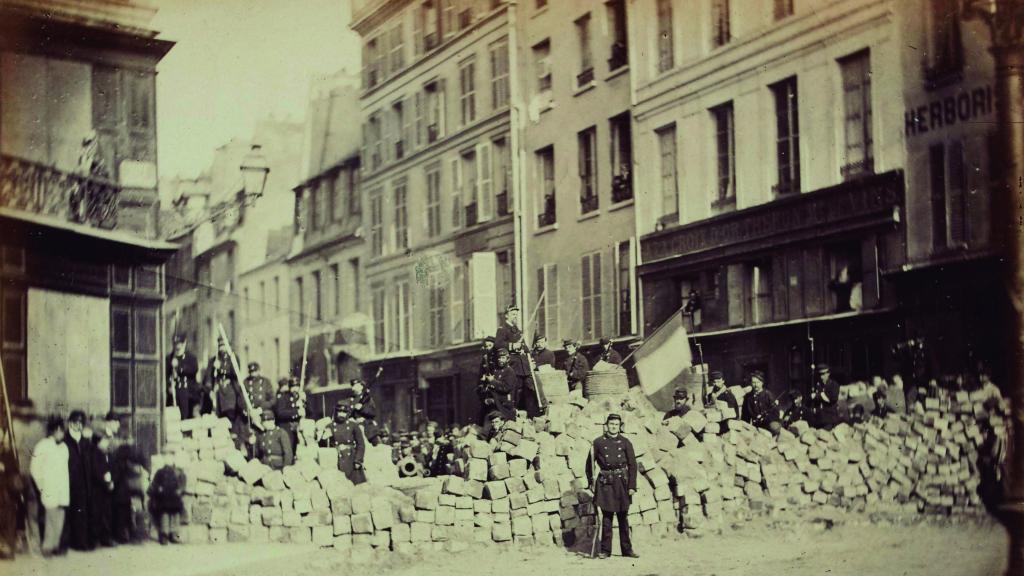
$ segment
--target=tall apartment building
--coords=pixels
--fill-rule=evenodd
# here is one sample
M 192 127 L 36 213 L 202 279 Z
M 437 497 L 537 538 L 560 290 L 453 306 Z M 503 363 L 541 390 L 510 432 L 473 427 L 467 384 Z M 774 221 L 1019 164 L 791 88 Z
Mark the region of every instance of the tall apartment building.
M 518 7 L 520 90 L 525 111 L 521 119 L 523 150 L 524 211 L 527 215 L 522 238 L 525 254 L 525 314 L 529 334 L 545 334 L 552 348 L 561 347 L 561 338 L 578 338 L 588 345 L 603 337 L 614 338 L 621 348 L 637 333 L 632 141 L 628 21 L 626 0 L 565 2 L 528 1 Z
M 363 0 L 354 2 L 352 27 L 363 39 L 363 63 L 361 184 L 366 198 L 364 232 L 370 249 L 364 268 L 373 327 L 372 356 L 363 366 L 366 376 L 383 369 L 377 386 L 383 414 L 391 414 L 391 426 L 403 430 L 427 418 L 446 424 L 476 419 L 479 404 L 473 390 L 478 378 L 480 339 L 495 332 L 499 311 L 516 299 L 511 201 L 515 197 L 510 98 L 514 69 L 509 65 L 514 21 L 512 6 L 498 0 Z
M 893 370 L 890 346 L 904 335 L 896 290 L 885 271 L 901 267 L 907 259 L 908 209 L 904 172 L 907 162 L 903 105 L 906 70 L 901 29 L 914 14 L 900 3 L 887 0 L 779 0 L 753 3 L 710 0 L 685 8 L 670 0 L 630 0 L 631 72 L 634 76 L 637 166 L 637 232 L 641 237 L 641 263 L 638 273 L 642 287 L 644 331 L 647 335 L 672 313 L 689 302 L 688 327 L 704 360 L 735 384 L 755 369 L 764 371 L 776 391 L 809 383 L 811 362 L 827 362 L 846 378 L 863 378 Z
M 149 24 L 156 10 L 134 2 L 119 0 L 34 1 L 8 0 L 0 4 L 0 327 L 0 358 L 12 404 L 30 400 L 39 416 L 79 409 L 96 416 L 112 410 L 126 417 L 126 427 L 148 455 L 159 449 L 163 386 L 163 344 L 160 319 L 165 297 L 163 264 L 177 247 L 157 239 L 156 66 L 174 44 L 159 38 Z M 44 432 L 37 424 L 15 421 L 20 450 L 29 450 Z

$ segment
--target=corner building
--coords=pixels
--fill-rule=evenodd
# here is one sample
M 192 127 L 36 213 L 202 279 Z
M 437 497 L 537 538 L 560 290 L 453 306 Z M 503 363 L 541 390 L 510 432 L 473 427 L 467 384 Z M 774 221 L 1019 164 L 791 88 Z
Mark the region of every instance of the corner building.
M 362 230 L 369 247 L 364 269 L 372 327 L 371 355 L 363 365 L 364 375 L 370 379 L 382 368 L 376 391 L 382 414 L 389 414 L 391 430 L 407 430 L 431 418 L 443 425 L 473 421 L 479 417 L 474 387 L 478 376 L 480 340 L 496 331 L 499 311 L 516 299 L 512 215 L 513 186 L 509 48 L 513 20 L 509 3 L 447 0 L 406 1 L 354 1 L 351 27 L 363 38 L 363 89 L 360 99 L 363 127 L 360 182 L 366 201 Z

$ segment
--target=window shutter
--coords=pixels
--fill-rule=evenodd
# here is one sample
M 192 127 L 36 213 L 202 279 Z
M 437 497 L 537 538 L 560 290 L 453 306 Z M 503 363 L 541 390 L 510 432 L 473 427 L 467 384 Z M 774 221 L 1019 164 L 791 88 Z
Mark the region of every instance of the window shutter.
M 438 127 L 438 138 L 442 137 L 446 135 L 446 121 L 447 111 L 446 88 L 446 80 L 442 79 L 439 83 L 437 95 L 437 116 L 436 120 Z
M 584 255 L 581 260 L 581 292 L 582 318 L 582 330 L 584 339 L 589 339 L 592 337 L 593 321 L 591 313 L 591 297 L 592 293 L 591 276 L 591 259 L 589 255 Z
M 424 111 L 424 100 L 422 91 L 420 91 L 415 94 L 414 104 L 415 110 L 415 135 L 414 133 L 415 146 L 419 146 L 423 144 L 424 140 L 424 119 L 423 115 Z
M 496 281 L 497 277 L 496 254 L 492 252 L 474 252 L 471 258 L 470 271 L 472 281 L 472 293 L 473 339 L 481 339 L 489 335 L 493 335 L 497 330 L 497 290 Z
M 413 27 L 414 49 L 415 55 L 418 56 L 424 52 L 424 45 L 423 20 L 425 16 L 425 12 L 422 3 L 415 8 L 413 16 Z
M 548 295 L 546 301 L 550 304 L 547 306 L 548 318 L 548 322 L 547 335 L 549 340 L 560 338 L 559 312 L 560 292 L 556 264 L 551 264 L 546 267 L 547 273 L 546 284 Z
M 492 182 L 493 178 L 492 147 L 489 141 L 476 146 L 476 158 L 477 183 L 476 197 L 478 205 L 478 221 L 483 222 L 491 219 L 493 214 L 494 195 Z
M 402 130 L 401 140 L 403 141 L 404 155 L 408 157 L 413 146 L 413 132 L 414 128 L 413 121 L 413 115 L 414 97 L 408 96 L 402 102 L 402 115 L 404 123 Z
M 730 264 L 727 268 L 728 317 L 729 326 L 738 326 L 743 324 L 744 320 L 744 270 L 742 264 Z
M 546 285 L 545 280 L 545 275 L 546 267 L 543 266 L 537 269 L 537 299 L 536 307 L 537 311 L 536 316 L 536 326 L 534 333 L 538 333 L 547 335 Z
M 451 311 L 450 315 L 451 323 L 451 327 L 452 343 L 461 343 L 465 338 L 464 306 L 465 292 L 465 268 L 460 264 L 455 267 L 452 279 L 451 296 Z
M 452 210 L 452 225 L 453 229 L 457 229 L 461 228 L 462 224 L 463 202 L 462 197 L 462 189 L 463 183 L 461 158 L 457 157 L 450 161 L 452 178 L 451 208 Z

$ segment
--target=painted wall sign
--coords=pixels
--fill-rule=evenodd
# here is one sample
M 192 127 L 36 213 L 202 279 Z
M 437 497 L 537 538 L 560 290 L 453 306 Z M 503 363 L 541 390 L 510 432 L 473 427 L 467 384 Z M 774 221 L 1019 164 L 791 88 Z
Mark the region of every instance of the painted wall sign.
M 959 123 L 971 122 L 994 113 L 994 96 L 991 84 L 934 100 L 924 105 L 908 109 L 905 113 L 905 133 L 907 137 L 915 136 L 942 129 L 951 127 Z

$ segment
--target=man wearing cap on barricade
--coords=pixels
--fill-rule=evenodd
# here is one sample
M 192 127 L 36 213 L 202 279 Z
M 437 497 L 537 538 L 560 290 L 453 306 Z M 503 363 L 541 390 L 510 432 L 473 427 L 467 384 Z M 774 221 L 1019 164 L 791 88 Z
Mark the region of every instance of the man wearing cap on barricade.
M 233 368 L 226 342 L 222 337 L 218 337 L 217 344 L 218 348 L 216 353 L 209 360 L 204 375 L 204 385 L 201 394 L 201 412 L 205 414 L 214 412 L 214 405 L 219 406 L 217 395 L 219 390 L 230 388 L 234 393 L 239 383 L 238 376 Z M 217 415 L 222 416 L 218 407 Z
M 677 388 L 674 392 L 673 397 L 674 407 L 663 415 L 663 421 L 667 421 L 671 418 L 685 416 L 692 408 L 693 399 L 691 394 L 682 388 Z
M 481 357 L 478 380 L 476 387 L 476 392 L 481 404 L 481 412 L 485 414 L 490 405 L 491 391 L 492 385 L 497 376 L 497 361 L 494 344 L 495 340 L 494 337 L 489 336 L 484 339 L 481 352 Z
M 378 412 L 375 400 L 372 396 L 367 386 L 365 381 L 359 378 L 350 380 L 350 385 L 353 394 L 352 403 L 352 417 L 354 421 L 361 425 L 367 440 L 376 446 L 379 428 L 376 418 Z
M 589 364 L 585 356 L 579 352 L 580 344 L 578 341 L 571 339 L 564 339 L 563 344 L 568 355 L 564 365 L 570 391 L 575 390 L 581 386 L 590 370 Z
M 554 367 L 555 357 L 554 352 L 548 349 L 546 337 L 541 334 L 537 334 L 534 339 L 532 352 L 535 368 L 546 365 Z
M 302 391 L 297 378 L 282 379 L 274 409 L 277 425 L 287 433 L 291 440 L 293 453 L 298 445 L 298 436 L 299 422 L 305 414 L 305 406 Z
M 707 395 L 704 402 L 705 406 L 710 407 L 714 406 L 717 401 L 725 401 L 738 415 L 739 407 L 739 403 L 732 391 L 727 388 L 723 373 L 716 370 L 709 373 L 709 384 L 707 390 Z
M 503 348 L 497 348 L 497 376 L 490 386 L 490 401 L 488 405 L 494 410 L 500 413 L 502 418 L 506 420 L 516 420 L 516 409 L 515 400 L 520 384 L 520 380 L 514 369 L 509 364 L 510 354 L 508 350 Z
M 252 434 L 248 440 L 254 445 L 254 456 L 259 459 L 262 463 L 275 470 L 280 470 L 294 463 L 294 453 L 291 440 L 286 431 L 277 427 L 273 410 L 264 410 L 261 415 L 262 424 L 264 429 L 258 436 Z
M 525 409 L 530 417 L 540 415 L 540 408 L 531 369 L 531 362 L 522 331 L 518 325 L 520 310 L 515 304 L 511 304 L 506 307 L 504 324 L 498 328 L 495 338 L 495 348 L 499 351 L 505 348 L 509 353 L 508 365 L 513 371 L 519 382 L 513 394 L 513 402 L 515 407 Z
M 614 514 L 619 530 L 619 539 L 623 557 L 638 558 L 632 547 L 628 519 L 628 513 L 632 496 L 636 493 L 637 473 L 637 464 L 634 450 L 631 442 L 621 434 L 622 420 L 618 414 L 608 414 L 605 424 L 605 433 L 594 441 L 586 468 L 589 481 L 593 491 L 594 504 L 601 513 L 601 546 L 599 558 L 607 558 L 611 555 L 612 545 L 612 517 Z M 594 463 L 599 468 L 595 478 L 594 471 Z
M 616 365 L 620 365 L 622 362 L 622 357 L 617 351 L 612 348 L 612 343 L 610 339 L 606 337 L 600 339 L 600 346 L 598 355 L 596 360 L 599 361 Z
M 363 467 L 366 445 L 365 436 L 360 426 L 351 417 L 353 406 L 351 398 L 338 401 L 333 422 L 324 429 L 321 445 L 337 448 L 338 454 L 338 468 L 355 484 L 365 483 L 366 479 Z
M 194 354 L 188 351 L 185 337 L 181 334 L 174 334 L 173 352 L 167 356 L 166 363 L 167 386 L 166 401 L 166 406 L 177 406 L 182 419 L 192 418 L 193 414 L 193 406 L 197 405 L 200 394 L 197 383 L 198 361 Z
M 249 376 L 244 380 L 244 389 L 254 410 L 253 418 L 263 418 L 259 415 L 264 412 L 272 412 L 276 401 L 276 397 L 273 386 L 269 379 L 262 375 L 260 369 L 260 365 L 256 362 L 249 362 L 248 367 Z
M 839 382 L 831 377 L 830 367 L 826 363 L 816 364 L 816 377 L 811 387 L 808 405 L 810 413 L 810 424 L 815 427 L 829 429 L 837 425 L 840 421 L 838 406 L 840 387 Z
M 743 419 L 757 427 L 769 430 L 775 435 L 782 428 L 779 422 L 778 405 L 773 395 L 765 386 L 765 377 L 762 371 L 754 370 L 750 375 L 751 389 L 744 398 L 743 407 Z

